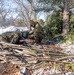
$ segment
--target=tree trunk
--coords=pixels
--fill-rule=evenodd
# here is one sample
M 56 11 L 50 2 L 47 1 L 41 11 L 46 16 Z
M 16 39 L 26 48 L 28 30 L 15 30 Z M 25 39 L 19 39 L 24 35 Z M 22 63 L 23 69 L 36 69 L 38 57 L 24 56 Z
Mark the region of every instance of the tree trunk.
M 63 17 L 63 34 L 65 35 L 69 34 L 69 0 L 64 0 L 64 4 Z

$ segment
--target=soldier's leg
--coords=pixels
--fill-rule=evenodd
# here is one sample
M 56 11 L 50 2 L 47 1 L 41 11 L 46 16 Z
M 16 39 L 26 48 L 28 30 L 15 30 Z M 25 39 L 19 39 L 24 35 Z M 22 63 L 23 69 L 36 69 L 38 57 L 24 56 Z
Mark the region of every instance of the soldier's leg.
M 35 42 L 37 43 L 41 43 L 41 42 L 43 38 L 43 36 L 41 34 L 37 33 L 35 35 Z
M 40 43 L 39 36 L 38 34 L 34 34 L 35 43 Z
M 15 35 L 11 38 L 10 43 L 16 44 L 19 40 L 19 36 L 17 34 L 13 34 Z
M 32 34 L 28 36 L 28 38 L 34 40 L 34 35 Z
M 7 42 L 8 42 L 7 39 L 8 38 L 4 35 L 0 35 L 0 41 Z
M 3 41 L 3 38 L 0 34 L 0 42 Z

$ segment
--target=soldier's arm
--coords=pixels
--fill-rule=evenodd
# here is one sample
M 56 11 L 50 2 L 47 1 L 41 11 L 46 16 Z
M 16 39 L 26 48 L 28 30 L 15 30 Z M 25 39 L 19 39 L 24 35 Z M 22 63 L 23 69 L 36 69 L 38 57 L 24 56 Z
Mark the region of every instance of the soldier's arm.
M 33 31 L 30 31 L 29 34 L 33 34 Z
M 33 34 L 34 32 L 34 28 L 31 28 L 29 34 Z

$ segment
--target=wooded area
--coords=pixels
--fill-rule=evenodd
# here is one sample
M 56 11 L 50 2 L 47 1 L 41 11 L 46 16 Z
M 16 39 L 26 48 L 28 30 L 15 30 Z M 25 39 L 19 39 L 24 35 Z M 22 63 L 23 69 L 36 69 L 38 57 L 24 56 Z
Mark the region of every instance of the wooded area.
M 0 0 L 0 75 L 73 75 L 74 73 L 74 0 Z

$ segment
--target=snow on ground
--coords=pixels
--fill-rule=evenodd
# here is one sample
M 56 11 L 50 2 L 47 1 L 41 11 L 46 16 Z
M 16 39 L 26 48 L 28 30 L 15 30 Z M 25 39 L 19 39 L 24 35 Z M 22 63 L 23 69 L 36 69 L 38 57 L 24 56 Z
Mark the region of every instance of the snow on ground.
M 18 30 L 18 28 L 21 32 L 25 31 L 29 31 L 30 30 L 26 27 L 18 27 L 14 26 L 10 26 L 5 28 L 0 28 L 0 35 L 6 32 L 13 32 Z
M 10 26 L 6 28 L 0 28 L 0 34 L 7 32 L 12 32 L 17 31 L 17 27 L 13 26 Z
M 59 46 L 63 49 L 62 52 L 69 55 L 74 55 L 74 42 L 66 41 L 68 42 L 62 43 L 58 43 L 57 46 Z

